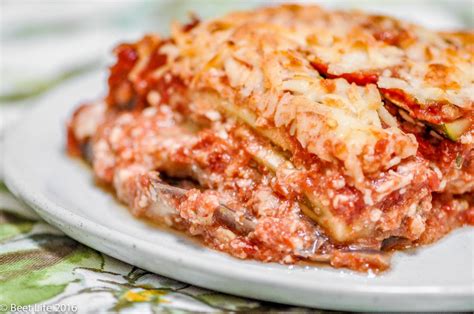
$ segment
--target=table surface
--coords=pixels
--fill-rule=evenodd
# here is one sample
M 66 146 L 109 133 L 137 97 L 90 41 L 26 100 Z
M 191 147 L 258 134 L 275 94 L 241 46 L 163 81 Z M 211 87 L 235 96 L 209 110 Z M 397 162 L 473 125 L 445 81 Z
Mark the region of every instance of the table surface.
M 0 313 L 15 309 L 10 306 L 36 305 L 35 310 L 54 310 L 85 313 L 116 311 L 136 313 L 173 312 L 271 311 L 324 312 L 269 303 L 227 295 L 193 286 L 145 271 L 112 258 L 78 243 L 38 218 L 34 212 L 11 194 L 1 181 L 0 171 L 0 292 Z M 201 16 L 211 16 L 236 8 L 254 6 L 263 1 L 229 1 L 223 2 L 198 0 L 186 1 L 133 2 L 127 1 L 110 2 L 101 1 L 92 7 L 82 0 L 62 2 L 38 2 L 22 1 L 2 2 L 1 36 L 0 141 L 0 153 L 4 130 L 35 104 L 35 100 L 67 79 L 110 64 L 110 51 L 117 42 L 136 39 L 147 31 L 167 32 L 169 21 L 182 18 L 190 10 L 198 11 Z M 419 20 L 420 16 L 409 12 L 426 12 L 419 22 L 432 26 L 447 28 L 472 27 L 472 10 L 465 10 L 470 1 L 456 1 L 447 10 L 447 1 L 439 1 L 434 5 L 426 6 L 422 3 L 388 1 L 382 6 L 369 1 L 336 1 L 336 5 L 354 4 Z

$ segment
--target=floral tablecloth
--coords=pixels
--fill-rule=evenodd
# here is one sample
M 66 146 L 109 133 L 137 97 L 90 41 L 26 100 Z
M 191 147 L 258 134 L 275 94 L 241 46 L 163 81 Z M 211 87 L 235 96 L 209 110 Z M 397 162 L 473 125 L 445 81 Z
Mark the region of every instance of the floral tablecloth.
M 40 312 L 68 312 L 91 313 L 116 311 L 138 313 L 163 312 L 286 311 L 306 312 L 310 310 L 268 303 L 226 295 L 196 287 L 145 271 L 119 261 L 78 243 L 43 221 L 29 208 L 10 194 L 6 186 L 2 183 L 0 170 L 0 312 L 17 311 Z M 187 11 L 194 10 L 202 16 L 216 15 L 231 9 L 254 6 L 263 1 L 233 1 L 175 0 L 151 2 L 147 1 L 102 1 L 91 3 L 87 1 L 73 0 L 56 2 L 6 0 L 1 2 L 0 83 L 0 160 L 2 151 L 1 142 L 6 127 L 12 124 L 46 92 L 69 78 L 110 63 L 110 51 L 118 41 L 135 39 L 146 31 L 166 32 L 170 20 L 183 17 Z M 439 1 L 437 5 L 424 6 L 424 3 L 384 1 L 384 7 L 369 1 L 351 1 L 350 3 L 364 6 L 414 19 L 428 25 L 443 28 L 461 27 L 467 23 L 472 27 L 472 14 L 462 9 L 469 5 L 469 0 L 455 2 Z M 346 5 L 349 1 L 332 1 L 331 4 Z

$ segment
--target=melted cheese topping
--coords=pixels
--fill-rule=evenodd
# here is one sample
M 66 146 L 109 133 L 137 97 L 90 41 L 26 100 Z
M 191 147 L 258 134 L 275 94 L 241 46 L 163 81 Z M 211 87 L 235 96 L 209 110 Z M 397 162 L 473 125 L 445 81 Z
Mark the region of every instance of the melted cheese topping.
M 232 14 L 224 18 L 202 23 L 188 32 L 177 26 L 173 27 L 172 42 L 163 46 L 159 52 L 180 51 L 169 56 L 169 66 L 174 75 L 181 77 L 190 87 L 190 97 L 197 91 L 211 91 L 217 95 L 213 102 L 205 104 L 205 108 L 233 106 L 247 109 L 257 116 L 254 128 L 267 130 L 273 128 L 287 132 L 289 137 L 295 137 L 302 147 L 324 160 L 342 162 L 348 174 L 358 182 L 362 182 L 365 174 L 380 171 L 397 164 L 404 159 L 416 154 L 417 144 L 413 137 L 402 132 L 397 127 L 384 127 L 377 112 L 382 106 L 380 95 L 375 85 L 358 86 L 343 79 L 324 79 L 312 66 L 308 58 L 309 47 L 308 38 L 313 32 L 314 15 L 310 20 L 307 12 L 296 7 L 284 7 L 265 9 L 256 12 Z M 373 58 L 380 65 L 386 66 L 393 64 L 381 55 Z M 361 61 L 356 57 L 347 56 L 341 64 L 343 68 L 348 67 L 352 59 Z M 318 7 L 308 7 L 315 14 L 323 14 Z M 196 102 L 203 103 L 202 94 L 195 94 Z M 387 50 L 382 53 L 391 54 L 394 50 L 385 44 Z M 353 49 L 360 50 L 356 41 Z
M 326 11 L 314 6 L 296 6 L 292 5 L 232 14 L 207 24 L 212 31 L 230 30 L 246 23 L 260 23 L 260 27 L 278 27 L 282 34 L 291 37 L 298 45 L 298 49 L 307 51 L 309 59 L 324 65 L 328 74 L 338 76 L 346 74 L 377 73 L 383 76 L 379 82 L 380 87 L 390 89 L 395 88 L 403 91 L 425 107 L 437 102 L 447 102 L 467 110 L 473 110 L 474 96 L 474 67 L 474 32 L 446 33 L 435 32 L 416 25 L 389 17 L 372 15 L 354 11 Z M 199 27 L 192 33 L 196 34 L 203 27 Z
M 389 89 L 398 89 L 415 98 L 417 102 L 424 107 L 428 107 L 431 103 L 440 102 L 446 102 L 468 110 L 474 110 L 474 69 L 471 63 L 461 59 L 457 61 L 449 62 L 441 57 L 429 62 L 419 62 L 407 61 L 404 67 L 400 68 L 395 74 L 390 71 L 385 71 L 378 81 L 378 87 Z
M 323 19 L 325 23 L 317 22 L 314 31 L 313 40 L 309 41 L 309 49 L 314 55 L 318 61 L 326 65 L 328 74 L 339 75 L 350 73 L 367 72 L 383 73 L 378 83 L 379 87 L 390 89 L 399 89 L 411 96 L 420 104 L 426 107 L 437 102 L 447 102 L 468 110 L 473 110 L 474 96 L 474 33 L 437 33 L 416 25 L 386 17 L 377 17 L 360 13 L 338 12 L 331 12 Z

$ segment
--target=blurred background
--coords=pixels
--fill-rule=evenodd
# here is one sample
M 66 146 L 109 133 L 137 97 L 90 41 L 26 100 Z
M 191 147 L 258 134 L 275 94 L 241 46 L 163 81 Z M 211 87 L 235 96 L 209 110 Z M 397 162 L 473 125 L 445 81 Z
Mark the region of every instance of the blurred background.
M 0 83 L 0 137 L 5 127 L 16 120 L 37 97 L 66 80 L 86 72 L 104 68 L 112 62 L 111 51 L 118 42 L 135 40 L 147 32 L 167 34 L 171 20 L 185 20 L 191 11 L 203 18 L 215 16 L 229 11 L 290 1 L 226 0 L 178 0 L 144 1 L 114 0 L 105 1 L 79 0 L 49 0 L 45 1 L 23 0 L 1 0 L 0 17 Z M 357 8 L 392 15 L 420 23 L 430 28 L 445 29 L 473 28 L 474 0 L 402 1 L 350 0 L 336 1 L 298 1 L 307 3 L 314 2 L 327 7 Z

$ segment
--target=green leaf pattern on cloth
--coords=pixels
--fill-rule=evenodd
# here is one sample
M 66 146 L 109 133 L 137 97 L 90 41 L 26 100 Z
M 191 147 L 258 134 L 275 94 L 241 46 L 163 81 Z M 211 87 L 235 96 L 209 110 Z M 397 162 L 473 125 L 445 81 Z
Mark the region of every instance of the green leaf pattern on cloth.
M 14 199 L 4 188 L 0 193 L 0 304 L 30 305 L 35 304 L 62 304 L 77 305 L 80 313 L 112 312 L 153 313 L 223 312 L 274 311 L 283 312 L 296 311 L 301 312 L 306 310 L 299 308 L 294 308 L 222 294 L 193 286 L 151 273 L 119 261 L 78 243 L 44 222 L 24 215 L 28 212 L 16 210 L 10 207 L 22 208 L 22 205 L 14 206 Z M 10 204 L 9 209 L 3 204 Z
M 17 215 L 13 213 L 10 213 L 6 211 L 0 211 L 0 243 L 5 241 L 10 238 L 23 233 L 31 231 L 34 225 L 34 221 Z

